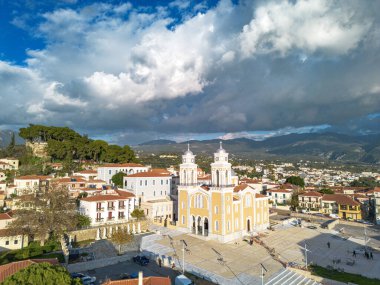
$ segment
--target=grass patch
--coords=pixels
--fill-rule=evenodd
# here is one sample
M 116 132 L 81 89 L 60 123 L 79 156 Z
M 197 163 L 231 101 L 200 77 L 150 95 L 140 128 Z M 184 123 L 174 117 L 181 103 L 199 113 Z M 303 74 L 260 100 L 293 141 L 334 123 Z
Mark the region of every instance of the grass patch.
M 52 252 L 61 250 L 61 246 L 59 242 L 55 241 L 48 241 L 44 246 L 40 246 L 37 242 L 33 242 L 28 246 L 22 249 L 7 251 L 0 255 L 0 264 L 6 264 L 12 262 L 28 259 L 37 258 L 45 258 L 46 254 Z
M 347 283 L 348 282 L 357 283 L 355 284 L 362 285 L 376 285 L 380 284 L 380 280 L 378 279 L 373 279 L 365 277 L 361 275 L 343 272 L 340 272 L 336 270 L 330 270 L 326 268 L 319 266 L 315 265 L 311 265 L 310 267 L 313 275 L 316 275 L 321 277 L 330 279 Z

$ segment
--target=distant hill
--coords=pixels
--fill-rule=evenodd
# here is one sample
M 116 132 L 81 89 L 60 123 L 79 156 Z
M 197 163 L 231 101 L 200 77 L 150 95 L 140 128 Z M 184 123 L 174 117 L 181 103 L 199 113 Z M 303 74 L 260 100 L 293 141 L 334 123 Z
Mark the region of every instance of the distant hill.
M 8 146 L 11 140 L 12 135 L 13 131 L 9 130 L 0 130 L 0 148 L 2 148 Z M 24 140 L 18 136 L 18 133 L 15 133 L 15 140 L 17 145 L 19 145 L 24 144 Z
M 293 134 L 269 138 L 262 141 L 256 141 L 249 139 L 241 138 L 223 141 L 223 147 L 233 155 L 253 159 L 274 159 L 278 158 L 295 159 L 307 159 L 375 163 L 380 163 L 380 135 L 351 136 L 333 133 L 313 133 L 309 134 Z M 162 153 L 166 152 L 175 153 L 180 153 L 186 150 L 188 142 L 176 143 L 172 141 L 159 140 L 158 145 L 153 141 L 136 146 L 134 150 L 150 153 Z M 212 154 L 219 146 L 219 139 L 199 141 L 197 140 L 190 141 L 191 149 L 196 153 Z
M 153 140 L 139 144 L 140 146 L 151 145 L 161 145 L 176 144 L 176 142 L 171 140 L 160 139 L 158 140 Z

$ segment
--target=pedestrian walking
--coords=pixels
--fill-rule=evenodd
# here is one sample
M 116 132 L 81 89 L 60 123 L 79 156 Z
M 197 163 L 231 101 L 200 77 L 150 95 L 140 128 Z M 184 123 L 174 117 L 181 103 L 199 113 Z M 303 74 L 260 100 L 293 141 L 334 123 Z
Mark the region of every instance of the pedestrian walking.
M 369 255 L 367 251 L 365 252 L 365 256 L 368 260 L 369 259 Z
M 370 257 L 373 261 L 373 254 L 374 253 L 370 252 Z
M 330 242 L 327 242 L 328 249 L 329 248 L 330 248 L 331 245 Z
M 356 257 L 356 251 L 354 249 L 353 253 L 353 257 Z

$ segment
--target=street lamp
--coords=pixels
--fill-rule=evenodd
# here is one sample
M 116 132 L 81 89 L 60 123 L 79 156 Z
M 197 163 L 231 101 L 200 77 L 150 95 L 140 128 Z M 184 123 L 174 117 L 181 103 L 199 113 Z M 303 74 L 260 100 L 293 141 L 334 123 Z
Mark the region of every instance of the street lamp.
M 267 269 L 262 265 L 264 264 L 260 263 L 261 267 L 261 273 L 262 285 L 264 285 L 264 278 L 265 274 L 264 271 L 267 272 Z
M 183 242 L 182 243 L 183 249 L 182 247 L 183 255 L 183 267 L 182 265 L 183 269 L 183 276 L 185 272 L 185 247 L 186 247 L 188 246 L 185 240 L 183 239 L 179 241 Z

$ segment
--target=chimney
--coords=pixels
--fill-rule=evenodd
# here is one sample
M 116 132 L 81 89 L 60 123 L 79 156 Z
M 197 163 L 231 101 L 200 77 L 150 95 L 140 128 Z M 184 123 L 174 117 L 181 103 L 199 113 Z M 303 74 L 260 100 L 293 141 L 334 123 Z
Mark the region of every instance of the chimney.
M 143 285 L 143 272 L 141 271 L 139 271 L 138 276 L 138 285 Z

